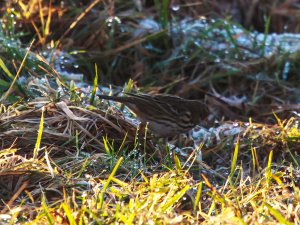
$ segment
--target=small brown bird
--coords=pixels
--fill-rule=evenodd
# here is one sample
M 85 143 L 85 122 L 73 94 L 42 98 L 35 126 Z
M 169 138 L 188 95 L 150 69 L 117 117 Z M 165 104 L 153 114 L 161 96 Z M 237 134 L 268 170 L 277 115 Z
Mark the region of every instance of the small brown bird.
M 196 100 L 189 100 L 181 98 L 176 96 L 166 95 L 154 95 L 126 93 L 126 96 L 119 97 L 117 96 L 97 95 L 101 99 L 105 99 L 119 102 L 124 104 L 131 110 L 135 113 L 141 122 L 145 124 L 148 122 L 148 126 L 150 130 L 154 132 L 157 136 L 162 137 L 168 137 L 187 132 L 193 128 L 208 116 L 208 108 L 205 104 L 200 101 Z

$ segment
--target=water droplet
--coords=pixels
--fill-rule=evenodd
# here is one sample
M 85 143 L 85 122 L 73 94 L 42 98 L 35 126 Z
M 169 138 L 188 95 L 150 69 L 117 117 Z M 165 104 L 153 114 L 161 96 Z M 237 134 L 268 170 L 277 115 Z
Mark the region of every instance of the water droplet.
M 171 7 L 172 10 L 175 11 L 179 11 L 180 9 L 180 5 L 178 4 L 173 4 Z
M 214 62 L 218 63 L 222 60 L 218 57 L 216 58 L 215 58 Z
M 106 25 L 109 27 L 113 26 L 115 24 L 120 24 L 121 22 L 120 18 L 115 16 L 110 16 L 112 17 L 108 17 L 105 21 Z
M 238 122 L 234 122 L 233 125 L 234 127 L 238 127 L 239 126 Z
M 283 68 L 282 76 L 283 80 L 287 80 L 289 71 L 290 71 L 290 62 L 287 61 L 284 65 L 284 70 Z

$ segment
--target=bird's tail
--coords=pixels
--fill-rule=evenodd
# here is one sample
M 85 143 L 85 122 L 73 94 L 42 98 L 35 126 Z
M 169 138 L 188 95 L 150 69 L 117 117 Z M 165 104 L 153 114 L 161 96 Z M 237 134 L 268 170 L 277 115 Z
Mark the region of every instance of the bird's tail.
M 128 101 L 128 97 L 113 96 L 103 95 L 96 95 L 101 99 L 111 100 L 113 101 L 122 102 L 120 103 L 126 102 Z

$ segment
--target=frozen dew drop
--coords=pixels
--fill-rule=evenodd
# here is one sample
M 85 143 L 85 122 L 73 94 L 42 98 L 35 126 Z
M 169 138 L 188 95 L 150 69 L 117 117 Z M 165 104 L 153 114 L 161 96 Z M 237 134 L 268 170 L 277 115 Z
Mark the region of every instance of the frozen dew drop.
M 221 62 L 221 60 L 218 56 L 217 58 L 215 58 L 214 62 L 217 63 Z
M 115 16 L 110 16 L 112 17 L 108 17 L 105 21 L 105 24 L 106 22 L 107 27 L 111 27 L 115 24 L 120 24 L 121 22 L 120 18 Z
M 172 10 L 175 11 L 179 11 L 180 9 L 180 5 L 178 4 L 173 4 L 171 7 Z

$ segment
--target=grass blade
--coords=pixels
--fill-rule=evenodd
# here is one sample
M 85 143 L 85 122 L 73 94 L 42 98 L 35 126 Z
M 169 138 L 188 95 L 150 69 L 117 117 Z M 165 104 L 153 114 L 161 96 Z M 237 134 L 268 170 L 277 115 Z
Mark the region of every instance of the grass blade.
M 38 135 L 35 146 L 33 154 L 33 159 L 36 159 L 38 155 L 38 151 L 40 150 L 41 140 L 42 140 L 42 136 L 44 125 L 44 110 L 45 110 L 43 106 L 42 109 L 42 113 L 40 122 L 39 126 Z
M 276 219 L 280 224 L 289 225 L 291 225 L 294 224 L 286 220 L 284 216 L 277 210 L 267 203 L 265 201 L 264 205 L 269 211 Z
M 109 185 L 117 171 L 117 170 L 122 162 L 123 161 L 123 157 L 121 157 L 116 164 L 114 168 L 110 174 L 104 185 L 102 190 L 101 191 L 98 205 L 97 206 L 98 209 L 102 210 L 103 205 L 104 201 L 104 194 L 106 191 Z

